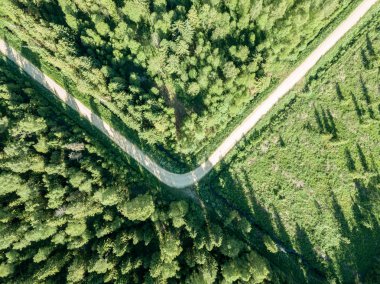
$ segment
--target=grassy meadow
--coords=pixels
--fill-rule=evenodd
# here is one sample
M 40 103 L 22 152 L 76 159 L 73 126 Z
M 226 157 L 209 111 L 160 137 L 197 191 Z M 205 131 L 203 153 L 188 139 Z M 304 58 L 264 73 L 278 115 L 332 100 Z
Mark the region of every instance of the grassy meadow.
M 278 239 L 301 255 L 316 269 L 329 279 L 338 279 L 346 283 L 356 280 L 369 281 L 376 279 L 375 267 L 379 265 L 378 258 L 380 250 L 380 158 L 380 38 L 379 34 L 380 22 L 376 18 L 358 32 L 347 50 L 343 48 L 322 67 L 318 69 L 296 90 L 289 97 L 280 110 L 274 111 L 268 120 L 260 124 L 233 152 L 201 187 L 201 194 L 219 196 L 219 202 L 228 204 L 253 220 L 262 229 Z

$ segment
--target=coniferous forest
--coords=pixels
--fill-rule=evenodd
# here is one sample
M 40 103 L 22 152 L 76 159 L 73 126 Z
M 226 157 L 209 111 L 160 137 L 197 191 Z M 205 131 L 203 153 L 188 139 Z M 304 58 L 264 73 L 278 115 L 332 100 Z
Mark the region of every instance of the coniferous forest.
M 0 55 L 0 283 L 195 283 L 380 283 L 380 5 L 379 1 L 366 16 L 277 104 L 256 125 L 199 183 L 183 189 L 169 188 L 159 181 L 75 112 L 59 101 L 4 57 Z M 342 22 L 361 1 L 355 0 L 92 0 L 0 0 L 0 37 L 165 168 L 176 173 L 189 171 L 213 151 L 228 134 Z
M 193 1 L 187 0 L 123 1 L 103 0 L 3 0 L 0 11 L 4 26 L 3 31 L 8 38 L 16 38 L 18 48 L 38 63 L 46 66 L 47 73 L 60 77 L 66 87 L 75 89 L 95 111 L 106 107 L 108 120 L 128 128 L 130 137 L 132 132 L 140 144 L 152 146 L 150 152 L 165 163 L 169 151 L 174 158 L 188 164 L 195 160 L 190 156 L 209 151 L 202 148 L 217 141 L 216 137 L 228 133 L 227 127 L 261 97 L 297 64 L 321 40 L 321 36 L 344 17 L 358 0 L 321 0 L 315 1 L 273 0 Z M 157 156 L 164 150 L 164 155 Z
M 110 158 L 110 153 L 71 120 L 60 113 L 41 95 L 44 91 L 35 87 L 13 67 L 0 60 L 0 283 L 164 283 L 168 280 L 184 283 L 208 283 L 234 280 L 239 278 L 259 283 L 265 280 L 277 280 L 281 275 L 272 269 L 268 261 L 255 251 L 248 243 L 232 232 L 227 234 L 223 226 L 196 202 L 183 199 L 164 199 L 158 189 L 144 180 L 139 170 L 125 165 L 125 161 Z M 248 221 L 234 213 L 229 219 L 244 232 L 249 233 L 252 229 Z

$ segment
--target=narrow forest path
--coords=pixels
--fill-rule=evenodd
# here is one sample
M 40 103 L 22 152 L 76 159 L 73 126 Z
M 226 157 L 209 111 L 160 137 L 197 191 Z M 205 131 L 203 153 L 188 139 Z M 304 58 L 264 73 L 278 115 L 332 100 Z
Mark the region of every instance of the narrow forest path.
M 318 61 L 324 55 L 361 19 L 378 0 L 363 0 L 359 6 L 307 57 L 305 61 L 301 64 L 237 127 L 233 131 L 211 155 L 208 159 L 192 171 L 182 174 L 178 174 L 170 172 L 160 166 L 156 163 L 147 155 L 143 153 L 140 149 L 98 116 L 49 77 L 43 73 L 35 66 L 14 49 L 7 44 L 4 40 L 0 39 L 0 50 L 8 59 L 12 61 L 20 68 L 31 77 L 76 111 L 107 136 L 123 150 L 162 182 L 170 187 L 179 188 L 183 188 L 194 184 L 198 182 L 207 174 L 211 171 L 214 166 L 224 158 L 227 154 L 256 124 L 271 108 L 297 84 Z

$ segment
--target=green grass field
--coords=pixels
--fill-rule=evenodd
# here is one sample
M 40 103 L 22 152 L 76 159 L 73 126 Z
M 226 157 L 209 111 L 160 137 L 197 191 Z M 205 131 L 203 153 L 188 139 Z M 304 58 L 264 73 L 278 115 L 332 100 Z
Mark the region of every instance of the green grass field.
M 273 111 L 271 117 L 265 121 L 239 145 L 207 182 L 203 187 L 204 192 L 211 190 L 222 195 L 240 211 L 252 217 L 259 226 L 301 254 L 319 271 L 326 275 L 328 279 L 338 279 L 346 284 L 356 280 L 369 281 L 366 274 L 375 267 L 380 250 L 380 173 L 380 82 L 380 38 L 379 34 L 380 22 L 375 16 L 363 29 L 357 31 L 357 36 L 351 41 L 348 50 L 342 49 L 321 67 L 297 90 L 290 95 L 286 105 L 282 105 L 282 111 Z

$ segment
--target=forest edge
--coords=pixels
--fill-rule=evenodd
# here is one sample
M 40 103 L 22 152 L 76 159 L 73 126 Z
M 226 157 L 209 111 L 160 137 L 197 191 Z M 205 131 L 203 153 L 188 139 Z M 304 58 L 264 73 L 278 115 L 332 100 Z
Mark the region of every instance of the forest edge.
M 104 134 L 130 156 L 163 183 L 174 188 L 184 188 L 197 183 L 212 170 L 214 166 L 220 162 L 229 152 L 257 123 L 272 107 L 296 85 L 335 44 L 353 27 L 357 24 L 360 20 L 378 0 L 364 0 L 358 6 L 293 72 L 256 108 L 252 111 L 250 115 L 238 126 L 231 133 L 211 155 L 208 159 L 192 171 L 182 174 L 173 173 L 163 168 L 142 151 L 119 132 L 112 127 L 77 99 L 70 94 L 51 78 L 45 74 L 8 44 L 2 39 L 0 39 L 0 51 L 33 79 L 55 95 L 59 99 L 76 111 Z

